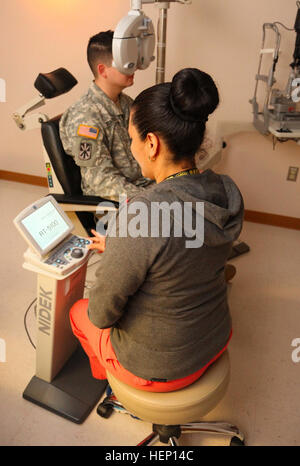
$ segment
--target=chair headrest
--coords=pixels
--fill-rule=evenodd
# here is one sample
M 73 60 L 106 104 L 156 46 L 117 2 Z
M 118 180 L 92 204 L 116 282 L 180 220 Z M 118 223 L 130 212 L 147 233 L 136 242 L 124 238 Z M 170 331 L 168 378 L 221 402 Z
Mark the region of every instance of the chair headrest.
M 45 97 L 49 99 L 56 97 L 65 93 L 72 89 L 78 82 L 72 74 L 62 67 L 49 73 L 40 73 L 35 81 L 34 85 L 37 90 Z

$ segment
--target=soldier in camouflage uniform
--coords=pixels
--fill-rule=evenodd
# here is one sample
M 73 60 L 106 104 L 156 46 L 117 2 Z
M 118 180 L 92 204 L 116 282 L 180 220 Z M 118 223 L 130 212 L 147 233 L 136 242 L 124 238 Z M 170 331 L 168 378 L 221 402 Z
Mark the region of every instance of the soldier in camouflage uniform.
M 60 121 L 60 136 L 66 153 L 74 157 L 75 163 L 81 168 L 82 190 L 85 195 L 96 195 L 108 199 L 119 200 L 120 195 L 134 196 L 153 182 L 143 177 L 139 165 L 133 157 L 130 148 L 131 142 L 128 133 L 129 116 L 132 99 L 121 91 L 125 88 L 133 84 L 133 76 L 124 75 L 111 66 L 112 60 L 112 45 L 113 31 L 98 34 L 90 39 L 88 49 L 88 61 L 96 79 L 90 86 L 88 92 L 84 95 L 64 113 Z

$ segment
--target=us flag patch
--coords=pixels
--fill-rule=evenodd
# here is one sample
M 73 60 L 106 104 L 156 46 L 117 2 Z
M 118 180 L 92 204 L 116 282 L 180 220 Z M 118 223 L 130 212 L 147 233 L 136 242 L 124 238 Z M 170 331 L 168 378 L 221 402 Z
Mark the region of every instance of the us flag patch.
M 90 138 L 95 140 L 98 138 L 99 130 L 97 127 L 90 126 L 81 124 L 82 125 L 79 125 L 77 132 L 78 136 Z
M 91 143 L 83 142 L 80 144 L 79 159 L 85 161 L 86 161 L 91 159 L 92 153 L 92 145 Z

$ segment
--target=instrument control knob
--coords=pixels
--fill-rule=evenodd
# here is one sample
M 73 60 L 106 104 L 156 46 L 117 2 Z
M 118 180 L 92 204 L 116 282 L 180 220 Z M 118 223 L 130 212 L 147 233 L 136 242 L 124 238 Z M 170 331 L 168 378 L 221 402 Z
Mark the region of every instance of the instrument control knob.
M 80 248 L 74 248 L 72 251 L 71 255 L 72 257 L 77 259 L 83 257 L 84 253 L 82 249 Z

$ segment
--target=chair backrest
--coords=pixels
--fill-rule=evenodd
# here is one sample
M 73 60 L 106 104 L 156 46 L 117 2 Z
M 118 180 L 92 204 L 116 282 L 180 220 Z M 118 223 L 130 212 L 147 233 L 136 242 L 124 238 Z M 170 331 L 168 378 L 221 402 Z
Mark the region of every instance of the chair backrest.
M 65 194 L 71 196 L 82 195 L 81 184 L 81 178 L 80 167 L 76 165 L 72 157 L 65 153 L 59 134 L 59 127 L 60 115 L 45 122 L 43 122 L 41 127 L 43 143 L 55 172 L 57 178 L 60 183 Z

